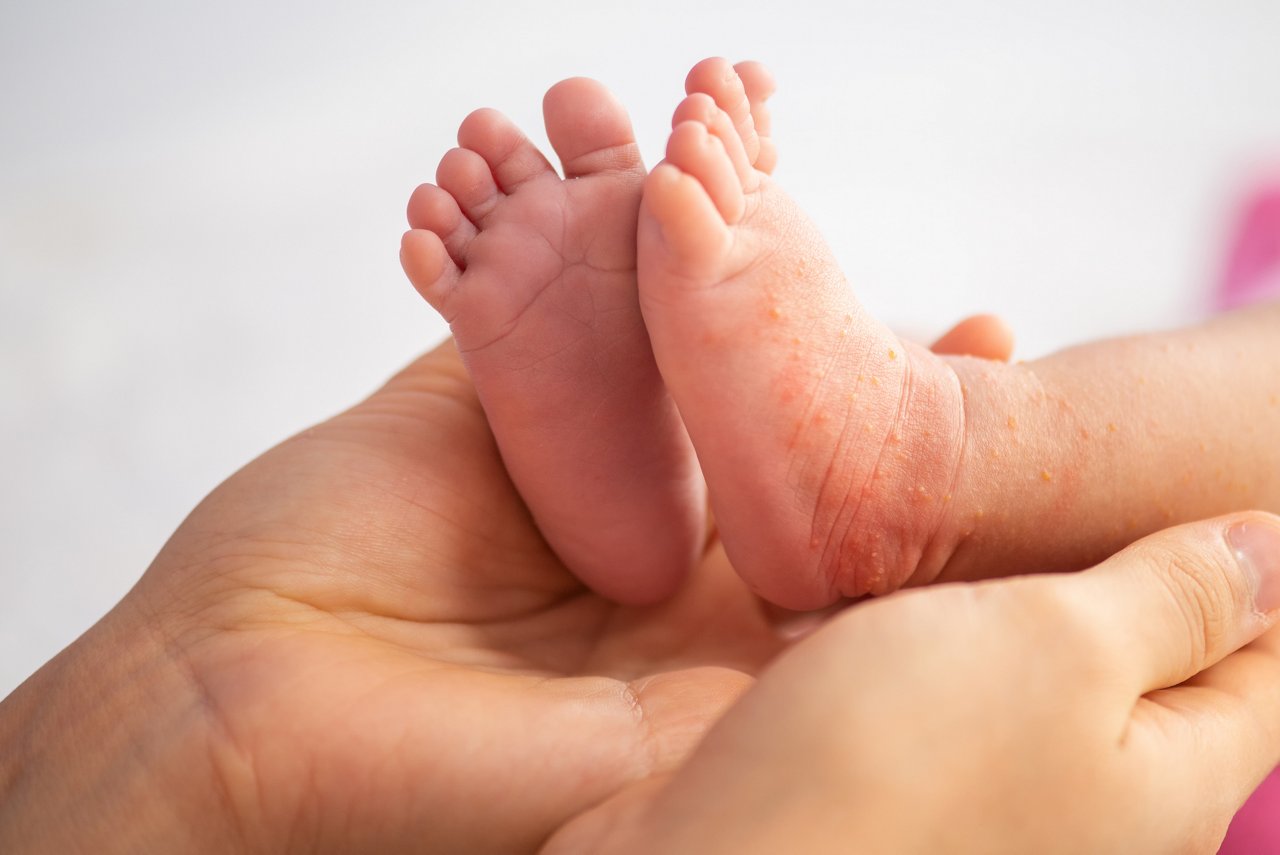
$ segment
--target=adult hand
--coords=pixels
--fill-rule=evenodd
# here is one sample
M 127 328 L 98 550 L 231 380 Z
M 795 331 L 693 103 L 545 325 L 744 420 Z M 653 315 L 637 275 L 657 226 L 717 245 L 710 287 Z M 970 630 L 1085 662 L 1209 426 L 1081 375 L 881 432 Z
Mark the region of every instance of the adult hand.
M 848 611 L 785 654 L 716 726 L 672 780 L 636 803 L 628 821 L 593 822 L 589 814 L 563 836 L 569 850 L 679 853 L 973 852 L 1048 853 L 1213 852 L 1231 816 L 1280 757 L 1280 629 L 1267 632 L 1280 615 L 1280 517 L 1244 514 L 1170 529 L 1139 542 L 1088 572 L 908 591 Z
M 455 350 L 448 344 L 413 365 L 363 404 L 270 450 L 219 487 L 186 520 L 133 591 L 101 622 L 0 704 L 0 852 L 417 851 L 481 853 L 531 851 L 571 817 L 676 764 L 782 644 L 718 550 L 712 549 L 686 589 L 668 605 L 642 610 L 620 608 L 593 595 L 571 577 L 543 542 L 507 477 Z
M 589 807 L 597 820 L 636 802 L 682 758 L 784 644 L 713 542 L 686 590 L 661 608 L 619 609 L 582 588 L 548 550 L 507 478 L 457 354 L 448 344 L 414 364 L 366 402 L 272 450 L 224 483 L 191 514 L 132 592 L 103 620 L 0 704 L 0 851 L 117 851 L 464 850 L 471 853 L 530 850 Z M 982 318 L 962 322 L 949 340 L 975 353 L 1008 358 L 1000 327 Z

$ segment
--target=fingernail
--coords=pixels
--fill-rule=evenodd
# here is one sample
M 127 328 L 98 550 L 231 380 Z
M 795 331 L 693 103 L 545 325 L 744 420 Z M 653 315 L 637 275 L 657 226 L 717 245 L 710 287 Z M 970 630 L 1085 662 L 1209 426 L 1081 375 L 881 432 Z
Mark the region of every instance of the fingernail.
M 1280 526 L 1256 520 L 1234 524 L 1226 533 L 1226 539 L 1239 565 L 1253 579 L 1255 595 L 1255 608 L 1260 612 L 1267 612 L 1280 607 Z

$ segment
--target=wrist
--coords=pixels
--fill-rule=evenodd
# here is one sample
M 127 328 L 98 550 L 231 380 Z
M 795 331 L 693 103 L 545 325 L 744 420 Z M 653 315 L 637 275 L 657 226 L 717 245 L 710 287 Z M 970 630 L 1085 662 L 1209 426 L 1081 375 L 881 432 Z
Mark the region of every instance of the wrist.
M 0 704 L 0 852 L 35 852 L 198 851 L 223 839 L 214 823 L 217 814 L 201 796 L 213 781 L 207 757 L 202 755 L 207 722 L 195 692 L 157 636 L 127 600 L 41 669 Z

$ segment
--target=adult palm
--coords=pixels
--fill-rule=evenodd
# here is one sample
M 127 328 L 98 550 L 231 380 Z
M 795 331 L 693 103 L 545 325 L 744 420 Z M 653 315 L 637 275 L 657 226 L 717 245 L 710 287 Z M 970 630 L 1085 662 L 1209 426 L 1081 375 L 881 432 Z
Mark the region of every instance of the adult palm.
M 417 361 L 361 405 L 283 443 L 234 475 L 193 511 L 114 618 L 145 616 L 194 699 L 181 774 L 207 783 L 223 813 L 215 822 L 241 846 L 260 850 L 431 851 L 504 852 L 532 850 L 572 818 L 673 767 L 781 645 L 758 606 L 713 546 L 681 596 L 659 607 L 628 609 L 603 600 L 579 584 L 547 548 L 510 482 L 456 352 L 449 344 Z
M 407 368 L 362 404 L 275 447 L 222 484 L 184 521 L 135 588 L 104 618 L 0 704 L 0 850 L 78 851 L 91 839 L 96 851 L 530 851 L 554 837 L 553 849 L 570 851 L 631 818 L 785 643 L 711 538 L 696 571 L 675 598 L 659 606 L 626 609 L 594 595 L 573 577 L 546 546 L 508 477 L 456 349 L 447 343 Z M 1006 359 L 1009 338 L 994 318 L 962 321 L 934 349 Z

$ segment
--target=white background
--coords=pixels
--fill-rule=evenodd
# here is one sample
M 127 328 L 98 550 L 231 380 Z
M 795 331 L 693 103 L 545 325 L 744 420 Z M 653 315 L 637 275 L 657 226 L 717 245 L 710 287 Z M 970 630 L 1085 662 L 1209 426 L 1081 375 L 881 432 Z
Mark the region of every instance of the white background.
M 1024 357 L 1085 337 L 1186 321 L 1202 313 L 1237 195 L 1251 175 L 1280 157 L 1280 4 L 1274 0 L 897 2 L 512 3 L 360 2 L 13 2 L 0 4 L 0 696 L 106 612 L 140 574 L 170 531 L 210 487 L 270 444 L 352 402 L 445 332 L 400 276 L 396 255 L 409 190 L 430 177 L 460 118 L 482 104 L 506 110 L 540 141 L 540 93 L 559 78 L 583 73 L 606 81 L 631 108 L 648 159 L 657 159 L 686 68 L 706 54 L 765 60 L 781 82 L 774 113 L 782 156 L 778 176 L 821 224 L 866 303 L 899 328 L 929 334 L 970 310 L 1000 310 L 1020 329 Z

